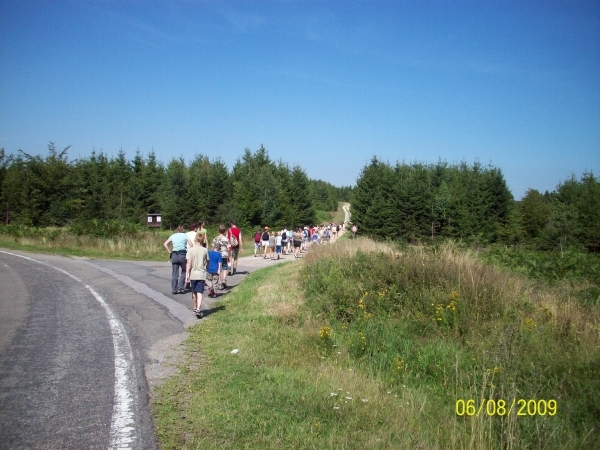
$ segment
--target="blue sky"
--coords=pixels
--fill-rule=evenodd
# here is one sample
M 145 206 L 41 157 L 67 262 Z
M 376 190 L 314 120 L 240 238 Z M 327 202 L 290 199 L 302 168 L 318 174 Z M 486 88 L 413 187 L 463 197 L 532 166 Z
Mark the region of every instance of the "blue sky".
M 60 149 L 70 145 L 69 158 L 87 157 L 93 149 L 114 156 L 122 148 L 131 160 L 138 148 L 144 155 L 153 149 L 164 164 L 174 157 L 192 158 L 197 154 L 222 158 L 230 167 L 246 147 L 254 150 L 264 145 L 273 159 L 301 165 L 310 177 L 350 186 L 373 154 L 390 162 L 478 161 L 500 167 L 517 200 L 529 188 L 552 191 L 561 180 L 590 170 L 600 176 L 600 1 L 260 1 L 168 1 L 0 0 L 0 145 L 10 154 L 18 150 L 45 155 L 50 140 Z

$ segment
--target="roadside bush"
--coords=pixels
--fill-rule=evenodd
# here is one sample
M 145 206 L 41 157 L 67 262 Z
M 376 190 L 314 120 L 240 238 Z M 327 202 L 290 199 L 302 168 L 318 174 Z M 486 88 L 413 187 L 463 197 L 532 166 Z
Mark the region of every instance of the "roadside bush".
M 543 280 L 552 283 L 563 280 L 587 280 L 600 286 L 600 259 L 598 255 L 575 250 L 567 250 L 563 252 L 555 251 L 537 251 L 496 246 L 482 253 L 483 260 L 507 268 L 531 278 Z
M 70 232 L 77 236 L 84 236 L 101 238 L 124 237 L 135 237 L 141 233 L 142 229 L 140 225 L 125 221 L 117 220 L 109 220 L 91 219 L 93 220 L 78 221 L 71 224 L 69 228 Z
M 0 225 L 0 234 L 18 238 L 23 237 L 37 237 L 40 233 L 40 229 L 32 226 L 28 226 L 20 224 L 10 224 L 6 225 Z
M 336 346 L 345 350 L 363 371 L 392 385 L 405 385 L 425 390 L 450 409 L 459 398 L 526 399 L 556 399 L 561 411 L 560 417 L 527 417 L 525 421 L 499 417 L 493 432 L 497 443 L 502 442 L 508 432 L 514 435 L 519 447 L 565 445 L 594 448 L 600 441 L 597 425 L 600 421 L 600 358 L 597 326 L 600 316 L 599 307 L 582 307 L 572 293 L 536 285 L 526 279 L 483 263 L 475 254 L 451 243 L 430 248 L 421 247 L 399 250 L 359 239 L 336 250 L 327 246 L 311 249 L 303 275 L 308 309 L 331 328 Z M 562 277 L 595 277 L 595 266 L 575 269 L 576 261 L 594 261 L 569 254 L 560 266 L 539 257 L 536 273 L 529 265 L 529 271 L 551 279 Z M 589 304 L 596 293 L 593 289 L 584 295 Z M 519 268 L 531 261 L 522 255 Z

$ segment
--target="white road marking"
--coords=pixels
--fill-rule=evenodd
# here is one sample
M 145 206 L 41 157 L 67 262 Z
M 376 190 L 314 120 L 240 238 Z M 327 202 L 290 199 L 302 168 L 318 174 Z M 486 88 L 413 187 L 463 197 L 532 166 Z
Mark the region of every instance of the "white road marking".
M 84 286 L 104 308 L 109 324 L 113 340 L 115 368 L 115 375 L 113 409 L 110 433 L 110 444 L 109 449 L 130 449 L 136 439 L 133 406 L 135 395 L 135 387 L 137 383 L 133 361 L 133 352 L 125 329 L 108 304 L 94 289 L 75 276 L 66 271 L 29 257 L 4 251 L 0 251 L 2 253 L 18 257 L 50 267 L 70 277 Z

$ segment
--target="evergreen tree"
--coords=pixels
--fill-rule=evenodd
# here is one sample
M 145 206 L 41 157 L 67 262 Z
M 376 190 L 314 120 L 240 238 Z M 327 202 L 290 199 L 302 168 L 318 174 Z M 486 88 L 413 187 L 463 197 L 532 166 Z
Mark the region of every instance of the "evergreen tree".
M 299 226 L 307 226 L 315 223 L 316 220 L 314 207 L 309 195 L 309 180 L 306 174 L 301 167 L 297 165 L 292 169 L 290 187 L 290 200 L 292 207 L 292 215 L 288 218 L 289 225 L 294 227 Z
M 550 218 L 551 210 L 550 206 L 539 192 L 534 189 L 528 189 L 525 194 L 519 205 L 520 213 L 522 217 L 522 226 L 527 238 L 535 240 L 541 236 L 544 229 Z
M 187 210 L 186 195 L 188 184 L 186 167 L 183 158 L 177 159 L 173 158 L 166 169 L 161 189 L 160 201 L 163 224 L 172 229 L 179 225 L 192 220 Z

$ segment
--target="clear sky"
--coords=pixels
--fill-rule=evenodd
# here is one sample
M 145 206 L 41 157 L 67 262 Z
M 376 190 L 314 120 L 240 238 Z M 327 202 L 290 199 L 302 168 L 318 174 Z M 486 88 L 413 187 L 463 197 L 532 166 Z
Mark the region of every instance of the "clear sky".
M 130 160 L 138 148 L 145 156 L 152 148 L 163 163 L 181 155 L 189 161 L 197 154 L 221 158 L 231 167 L 246 147 L 255 150 L 263 144 L 273 159 L 301 165 L 310 177 L 350 186 L 373 154 L 389 162 L 478 161 L 500 167 L 516 199 L 529 188 L 552 191 L 561 180 L 590 170 L 600 176 L 600 1 L 497 1 L 350 1 L 272 1 L 0 0 L 0 145 L 9 154 L 21 149 L 29 153 L 46 155 L 49 140 L 61 149 L 71 144 L 70 159 L 89 156 L 93 148 L 114 157 L 122 148 Z

